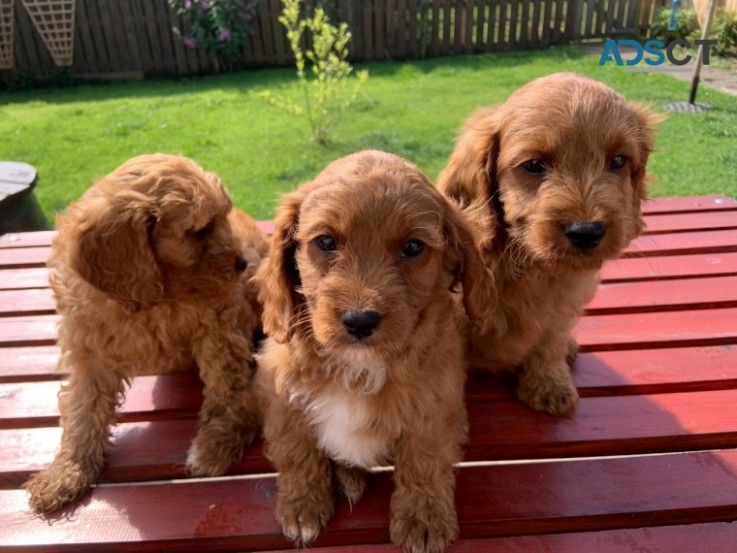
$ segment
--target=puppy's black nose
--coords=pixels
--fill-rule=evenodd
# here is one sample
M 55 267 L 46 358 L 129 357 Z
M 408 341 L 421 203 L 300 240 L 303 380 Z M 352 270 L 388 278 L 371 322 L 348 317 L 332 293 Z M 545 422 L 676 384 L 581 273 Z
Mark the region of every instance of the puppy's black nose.
M 360 339 L 370 336 L 373 332 L 380 324 L 382 320 L 381 314 L 373 310 L 349 309 L 341 313 L 341 321 L 348 333 L 355 337 Z
M 245 271 L 248 266 L 248 264 L 247 260 L 243 257 L 239 257 L 236 259 L 236 263 L 235 265 L 236 271 L 241 272 Z
M 596 247 L 602 240 L 606 232 L 604 224 L 598 221 L 593 222 L 581 221 L 573 221 L 565 227 L 564 233 L 574 247 L 585 250 Z

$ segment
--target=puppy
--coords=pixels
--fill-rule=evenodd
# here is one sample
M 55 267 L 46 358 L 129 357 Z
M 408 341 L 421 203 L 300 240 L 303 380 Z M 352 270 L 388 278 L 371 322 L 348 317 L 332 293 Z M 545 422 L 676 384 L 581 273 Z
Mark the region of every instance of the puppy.
M 231 208 L 231 202 L 218 177 L 183 157 L 157 154 L 133 158 L 99 181 L 57 219 L 58 231 L 49 261 L 50 281 L 60 317 L 58 332 L 61 351 L 59 369 L 71 373 L 59 397 L 63 433 L 60 449 L 50 467 L 32 477 L 25 485 L 30 494 L 30 504 L 36 511 L 52 511 L 79 497 L 99 478 L 117 405 L 122 403 L 125 385 L 134 375 L 163 373 L 197 366 L 205 388 L 199 429 L 187 456 L 186 470 L 192 475 L 218 475 L 239 459 L 243 448 L 259 429 L 259 415 L 252 395 L 250 361 L 252 336 L 260 328 L 260 306 L 255 288 L 247 281 L 268 249 L 268 242 L 248 216 Z
M 470 337 L 470 364 L 477 367 L 518 370 L 517 396 L 531 408 L 560 416 L 573 411 L 579 397 L 570 377 L 569 362 L 573 362 L 578 348 L 570 333 L 585 303 L 591 299 L 598 281 L 598 272 L 603 262 L 616 257 L 644 228 L 639 205 L 646 196 L 646 164 L 653 147 L 656 118 L 643 107 L 629 103 L 602 83 L 571 73 L 561 73 L 535 80 L 515 92 L 502 106 L 478 110 L 465 124 L 449 163 L 439 176 L 439 191 L 463 207 L 487 266 L 493 271 L 498 292 L 498 305 L 483 331 Z
M 257 385 L 265 412 L 264 433 L 269 456 L 279 472 L 275 513 L 286 537 L 302 545 L 312 541 L 333 516 L 333 485 L 354 504 L 363 494 L 367 468 L 394 461 L 395 490 L 392 496 L 390 530 L 392 541 L 410 551 L 441 551 L 457 537 L 458 527 L 454 503 L 453 464 L 459 460 L 467 426 L 463 393 L 464 375 L 462 339 L 454 321 L 454 289 L 462 285 L 466 312 L 472 321 L 484 321 L 493 303 L 493 282 L 457 209 L 442 197 L 418 168 L 397 156 L 369 150 L 334 161 L 312 181 L 285 197 L 278 211 L 269 255 L 256 274 L 264 307 L 264 328 L 270 338 L 258 356 Z

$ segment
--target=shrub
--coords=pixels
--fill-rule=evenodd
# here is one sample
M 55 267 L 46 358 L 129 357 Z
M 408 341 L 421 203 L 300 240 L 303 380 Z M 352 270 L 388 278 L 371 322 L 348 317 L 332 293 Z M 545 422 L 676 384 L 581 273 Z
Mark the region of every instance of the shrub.
M 254 19 L 256 2 L 252 0 L 169 0 L 170 7 L 180 16 L 183 23 L 182 28 L 174 28 L 185 46 L 192 48 L 201 48 L 213 63 L 217 72 L 224 70 L 229 71 L 242 55 L 248 36 L 252 31 L 251 23 Z
M 699 28 L 698 18 L 695 9 L 691 8 L 678 10 L 676 17 L 676 27 L 673 31 L 669 29 L 669 23 L 671 18 L 672 10 L 667 8 L 661 8 L 654 19 L 650 27 L 650 32 L 651 38 L 659 39 L 667 43 L 676 39 L 692 39 L 694 32 L 697 32 Z
M 723 56 L 732 55 L 737 55 L 737 12 L 724 9 L 720 9 L 717 13 L 715 24 L 715 37 L 717 40 L 717 44 L 714 51 L 719 55 Z
M 317 142 L 323 144 L 329 143 L 333 135 L 335 125 L 353 103 L 360 88 L 368 79 L 368 71 L 359 71 L 354 83 L 350 84 L 348 78 L 353 69 L 348 61 L 348 46 L 351 36 L 346 23 L 342 23 L 337 27 L 331 24 L 322 8 L 316 8 L 311 17 L 300 18 L 300 0 L 283 0 L 283 8 L 279 20 L 285 28 L 288 41 L 295 57 L 298 82 L 304 93 L 302 103 L 297 103 L 285 98 L 277 98 L 267 92 L 262 95 L 269 103 L 296 115 L 305 116 L 310 124 L 313 139 Z M 305 43 L 311 44 L 306 48 Z

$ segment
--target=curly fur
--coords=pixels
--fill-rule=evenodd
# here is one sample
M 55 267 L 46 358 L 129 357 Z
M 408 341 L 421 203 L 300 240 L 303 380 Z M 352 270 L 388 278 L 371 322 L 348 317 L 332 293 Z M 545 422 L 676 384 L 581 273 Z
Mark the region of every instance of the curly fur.
M 441 551 L 456 537 L 458 529 L 453 496 L 454 485 L 453 464 L 458 461 L 467 426 L 463 395 L 464 373 L 462 339 L 453 316 L 456 284 L 462 285 L 467 315 L 480 323 L 488 316 L 494 297 L 492 276 L 484 267 L 460 212 L 437 192 L 417 167 L 393 155 L 368 150 L 335 161 L 313 180 L 285 197 L 278 211 L 269 256 L 257 273 L 264 305 L 264 328 L 271 338 L 258 355 L 257 387 L 263 400 L 267 451 L 278 471 L 276 515 L 286 537 L 300 544 L 311 543 L 332 517 L 334 485 L 353 503 L 359 500 L 365 486 L 365 471 L 379 464 L 394 462 L 395 489 L 391 502 L 391 537 L 395 543 L 410 551 Z M 380 324 L 370 337 L 356 338 L 341 324 L 341 314 L 349 309 L 372 309 L 383 316 Z M 401 257 L 402 246 L 416 238 L 426 245 L 418 257 Z M 320 235 L 333 236 L 338 248 L 333 252 L 322 251 L 314 240 Z
M 258 430 L 258 415 L 250 384 L 249 361 L 252 337 L 259 327 L 260 306 L 255 285 L 249 282 L 269 244 L 249 216 L 234 209 L 220 179 L 183 157 L 158 154 L 135 157 L 95 184 L 57 219 L 58 229 L 49 261 L 50 281 L 60 317 L 58 332 L 61 351 L 59 369 L 71 373 L 59 397 L 63 433 L 61 447 L 51 465 L 26 483 L 33 509 L 50 512 L 79 497 L 99 478 L 117 406 L 122 402 L 126 382 L 135 375 L 159 374 L 198 366 L 205 388 L 199 428 L 186 461 L 189 474 L 216 475 L 227 469 Z
M 602 262 L 616 257 L 644 229 L 639 205 L 646 196 L 646 164 L 654 142 L 654 126 L 659 119 L 642 106 L 630 103 L 602 83 L 571 73 L 560 73 L 532 81 L 514 93 L 503 105 L 478 110 L 466 121 L 448 165 L 439 176 L 439 191 L 460 205 L 474 231 L 476 243 L 495 277 L 498 293 L 497 308 L 482 332 L 470 335 L 470 364 L 491 369 L 518 369 L 518 397 L 532 408 L 554 414 L 563 415 L 574 409 L 578 398 L 566 359 L 573 360 L 577 347 L 570 333 L 585 303 L 593 296 Z M 602 241 L 592 249 L 575 248 L 563 232 L 567 225 L 576 221 L 603 222 L 606 232 Z M 543 174 L 533 174 L 523 167 L 529 160 L 540 160 L 547 169 Z M 626 164 L 615 170 L 613 159 L 623 155 Z

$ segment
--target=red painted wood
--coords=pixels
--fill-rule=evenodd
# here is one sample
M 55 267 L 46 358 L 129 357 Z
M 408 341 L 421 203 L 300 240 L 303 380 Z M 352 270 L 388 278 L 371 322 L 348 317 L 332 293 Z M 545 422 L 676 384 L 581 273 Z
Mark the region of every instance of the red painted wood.
M 707 195 L 703 196 L 670 197 L 649 199 L 642 203 L 642 213 L 647 214 L 668 213 L 693 212 L 719 210 L 732 210 L 737 209 L 737 200 L 728 197 L 723 195 Z
M 0 383 L 40 380 L 54 380 L 63 377 L 56 369 L 60 349 L 56 346 L 38 346 L 36 347 L 4 347 L 0 348 Z
M 646 217 L 646 223 L 645 234 L 651 234 L 675 232 L 686 230 L 711 230 L 737 228 L 737 205 L 731 210 L 714 211 L 699 213 L 686 213 L 653 215 Z
M 702 309 L 706 308 L 737 307 L 737 276 L 699 278 L 676 280 L 601 284 L 592 300 L 585 308 L 585 312 L 592 315 L 599 314 L 656 311 Z
M 483 460 L 582 457 L 624 455 L 737 447 L 737 426 L 733 406 L 737 404 L 737 390 L 586 398 L 581 399 L 574 416 L 567 418 L 555 418 L 531 410 L 519 402 L 474 403 L 469 405 L 470 437 L 465 459 L 474 461 Z
M 56 235 L 56 231 L 34 231 L 36 232 L 12 233 L 0 235 L 0 249 L 9 248 L 26 248 L 33 247 L 50 246 L 52 239 Z M 257 221 L 257 226 L 264 232 L 269 234 L 273 233 L 273 221 Z
M 462 536 L 467 539 L 629 528 L 635 519 L 642 527 L 737 520 L 737 451 L 721 451 L 634 458 L 521 464 L 462 468 L 457 475 L 457 497 L 484 499 L 459 501 L 457 506 Z M 36 551 L 55 552 L 91 545 L 97 551 L 111 551 L 145 538 L 142 550 L 196 548 L 223 551 L 288 548 L 273 518 L 274 478 L 250 478 L 150 485 L 103 486 L 96 489 L 79 503 L 54 516 L 51 522 L 29 514 L 25 492 L 17 490 L 0 491 L 0 514 L 8 531 L 0 534 L 0 546 L 34 546 Z M 337 502 L 336 514 L 328 528 L 315 542 L 315 547 L 388 542 L 388 498 L 391 488 L 389 474 L 371 476 L 366 497 L 351 509 L 345 500 Z M 63 523 L 71 516 L 73 524 Z
M 582 318 L 574 330 L 574 335 L 583 351 L 623 349 L 638 349 L 680 346 L 737 344 L 737 307 L 724 309 L 698 310 L 683 312 L 637 313 L 589 316 Z
M 0 347 L 27 346 L 40 346 L 53 345 L 56 341 L 56 329 L 57 315 L 38 315 L 36 316 L 10 317 L 0 317 Z
M 611 394 L 638 394 L 737 388 L 737 344 L 693 347 L 670 347 L 663 349 L 604 351 L 579 354 L 572 369 L 573 380 L 580 393 L 586 397 Z
M 729 230 L 703 231 L 648 235 L 642 236 L 635 240 L 623 253 L 624 257 L 659 256 L 666 255 L 679 255 L 695 253 L 712 253 L 733 252 L 737 251 L 737 229 Z
M 572 418 L 556 418 L 530 410 L 518 401 L 477 402 L 469 405 L 470 434 L 464 457 L 465 461 L 475 461 L 603 456 L 702 450 L 737 447 L 737 421 L 733 415 L 733 406 L 737 404 L 737 390 L 587 398 L 582 398 Z M 182 465 L 195 430 L 195 411 L 190 411 L 191 419 L 171 421 L 165 420 L 120 425 L 116 431 L 116 437 L 107 454 L 108 464 L 102 481 L 137 481 L 151 479 L 171 479 L 183 476 Z M 59 443 L 59 428 L 0 429 L 0 482 L 6 487 L 19 485 L 27 476 L 50 462 Z M 274 471 L 261 455 L 261 448 L 251 448 L 243 462 L 233 472 Z M 130 407 L 124 405 L 123 412 L 130 415 Z
M 41 289 L 19 290 L 0 290 L 0 317 L 22 316 L 33 315 L 45 315 L 55 313 L 55 304 L 50 287 Z
M 663 553 L 693 553 L 701 551 L 712 553 L 734 553 L 734 545 L 737 541 L 737 523 L 710 523 L 681 526 L 671 526 L 587 532 L 516 537 L 505 537 L 485 539 L 460 539 L 448 549 L 448 553 Z M 310 553 L 397 553 L 397 547 L 390 544 L 334 547 L 310 547 Z M 293 553 L 295 549 L 285 549 L 274 553 Z
M 106 452 L 106 466 L 100 478 L 100 482 L 129 482 L 181 478 L 185 477 L 184 465 L 188 449 L 196 433 L 197 423 L 195 418 L 181 420 L 151 421 L 132 423 L 122 423 L 115 427 L 113 440 Z M 61 427 L 44 427 L 0 430 L 0 488 L 19 487 L 31 474 L 43 469 L 52 461 L 60 443 Z M 261 442 L 251 445 L 245 452 L 243 460 L 230 469 L 229 474 L 251 474 L 273 472 L 270 462 L 263 455 Z
M 144 376 L 133 379 L 130 390 L 126 393 L 126 400 L 118 411 L 120 421 L 160 420 L 192 417 L 198 410 L 202 400 L 201 386 L 197 375 L 193 372 L 156 376 Z M 58 407 L 56 399 L 61 384 L 57 381 L 43 382 L 12 383 L 0 384 L 0 428 L 34 427 L 56 425 L 58 421 Z
M 737 275 L 728 277 L 698 278 L 681 280 L 617 283 L 605 283 L 600 286 L 594 299 L 586 306 L 587 314 L 598 314 L 643 311 L 685 310 L 708 307 L 728 307 L 737 306 Z M 55 304 L 50 288 L 27 290 L 0 290 L 0 317 L 54 314 Z
M 720 276 L 737 275 L 737 253 L 716 253 L 714 254 L 703 254 L 672 256 L 618 259 L 605 263 L 601 273 L 602 282 L 607 282 L 641 280 L 661 280 L 677 278 L 700 276 Z
M 14 269 L 8 269 L 0 270 L 0 290 L 22 289 L 43 288 L 48 287 L 48 272 L 46 268 Z
M 44 246 L 49 246 L 53 237 L 57 233 L 54 231 L 36 231 L 35 232 L 9 233 L 0 236 L 0 249 L 5 248 L 22 248 Z
M 20 248 L 10 248 L 0 249 L 0 268 L 33 268 L 45 266 L 51 250 L 49 245 L 44 247 Z

